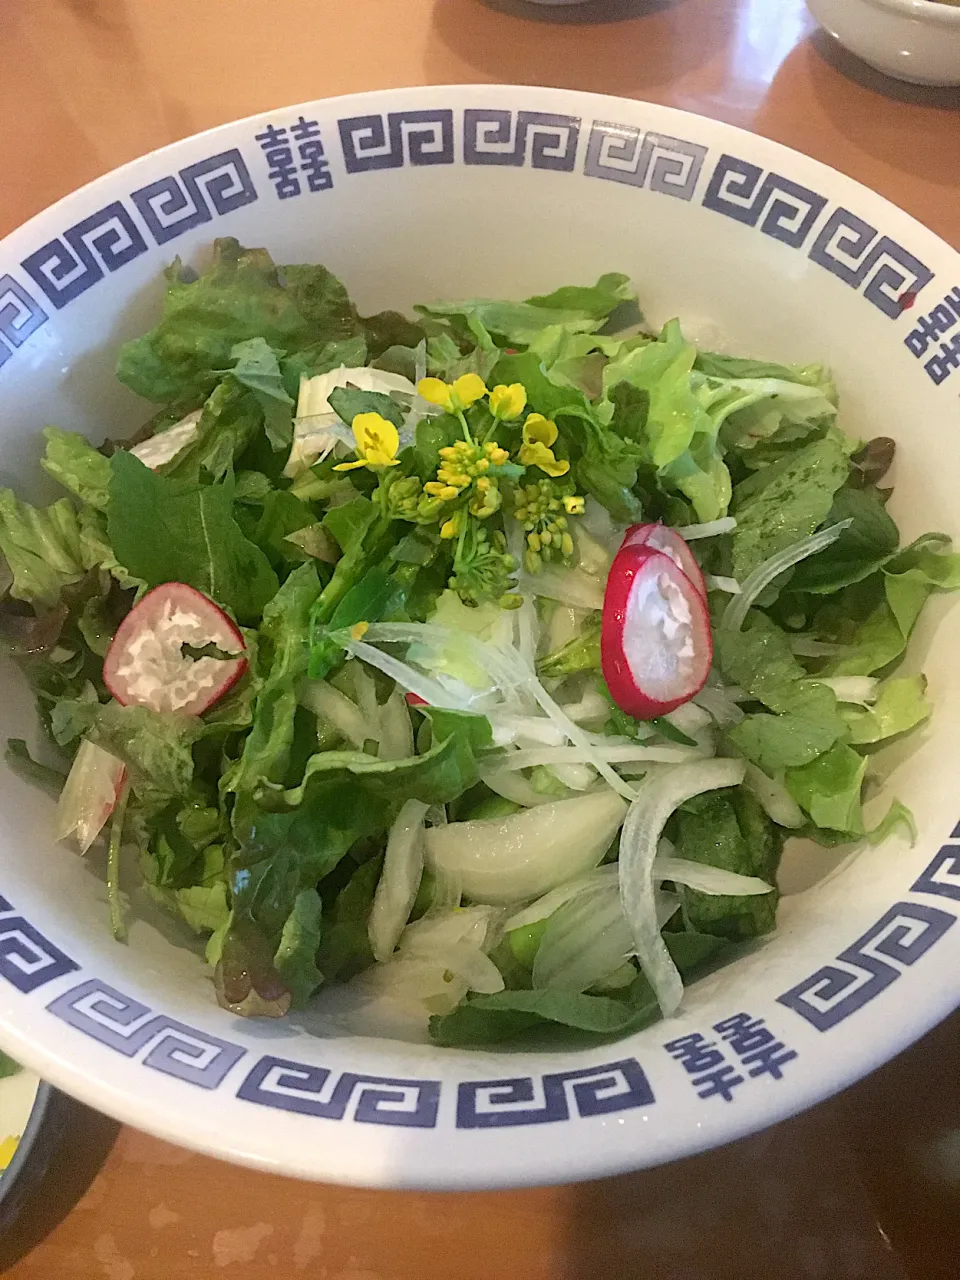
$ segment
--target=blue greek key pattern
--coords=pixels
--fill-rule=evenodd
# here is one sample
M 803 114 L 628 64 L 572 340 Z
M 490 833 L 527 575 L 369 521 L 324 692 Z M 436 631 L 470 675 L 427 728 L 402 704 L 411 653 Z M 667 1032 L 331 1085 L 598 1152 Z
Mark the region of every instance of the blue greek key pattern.
M 703 206 L 723 214 L 752 227 L 759 225 L 762 232 L 794 248 L 802 246 L 827 202 L 826 198 L 774 172 L 765 173 L 759 166 L 724 153 L 717 163 L 703 199 Z
M 545 1075 L 539 1080 L 533 1077 L 520 1077 L 497 1080 L 460 1083 L 458 1092 L 456 1125 L 462 1129 L 492 1128 L 568 1121 L 572 1112 L 585 1118 L 653 1105 L 655 1098 L 645 1073 L 635 1058 L 626 1058 L 606 1065 Z
M 810 249 L 809 258 L 855 289 L 862 289 L 864 296 L 890 318 L 898 318 L 903 311 L 905 299 L 912 300 L 933 278 L 933 272 L 911 253 L 890 238 L 879 234 L 876 228 L 844 208 L 837 208 L 827 220 Z
M 24 994 L 28 994 L 56 979 L 77 970 L 80 966 L 19 915 L 3 915 L 0 919 L 0 977 Z M 13 911 L 11 904 L 2 898 L 0 910 L 5 913 Z
M 340 119 L 338 125 L 345 166 L 349 174 L 402 167 L 405 161 L 413 166 L 452 164 L 454 160 L 454 134 L 453 111 L 449 109 L 396 111 L 385 116 L 377 114 Z
M 237 1096 L 243 1100 L 295 1113 L 331 1120 L 350 1118 L 359 1123 L 421 1128 L 436 1127 L 441 1087 L 441 1081 L 380 1077 L 347 1072 L 339 1076 L 327 1069 L 267 1055 L 259 1061 L 240 1086 Z
M 960 844 L 946 844 L 941 847 L 933 861 L 925 869 L 911 887 L 912 892 L 934 895 L 960 902 Z
M 0 279 L 0 352 L 0 367 L 11 357 L 12 351 L 21 345 L 48 320 L 47 314 L 23 286 L 10 275 L 2 275 Z
M 591 127 L 583 173 L 588 176 L 619 182 L 638 187 L 648 186 L 650 191 L 673 196 L 688 201 L 692 199 L 707 151 L 702 145 L 654 132 L 645 132 L 637 127 L 609 122 L 596 121 Z
M 571 116 L 547 113 L 486 108 L 465 110 L 463 125 L 463 158 L 466 165 L 499 165 L 522 166 L 529 160 L 532 168 L 572 172 L 575 165 L 581 120 Z
M 143 1055 L 140 1059 L 143 1065 L 204 1089 L 215 1089 L 231 1069 L 246 1053 L 246 1049 L 190 1027 L 162 1014 L 154 1014 L 150 1008 L 96 979 L 84 982 L 61 995 L 48 1005 L 50 1012 L 75 1029 L 127 1057 Z
M 23 260 L 22 265 L 57 309 L 62 308 L 104 277 L 105 273 L 115 271 L 146 251 L 147 243 L 125 206 L 117 200 L 67 230 L 62 237 L 51 241 Z
M 836 962 L 824 966 L 815 973 L 777 998 L 778 1002 L 795 1011 L 819 1031 L 828 1031 L 871 1001 L 899 978 L 904 968 L 913 965 L 957 922 L 955 916 L 932 906 L 910 902 L 900 902 L 891 907 L 877 923 L 838 956 Z
M 223 216 L 255 201 L 257 194 L 245 162 L 239 150 L 231 149 L 181 169 L 178 174 L 165 176 L 132 193 L 131 198 L 156 243 L 162 245 L 203 223 L 210 222 L 214 216 Z

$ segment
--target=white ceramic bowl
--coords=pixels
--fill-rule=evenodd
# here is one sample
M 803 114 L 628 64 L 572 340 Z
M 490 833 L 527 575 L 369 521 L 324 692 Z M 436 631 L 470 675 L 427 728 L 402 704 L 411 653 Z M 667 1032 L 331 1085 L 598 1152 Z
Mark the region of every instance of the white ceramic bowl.
M 280 261 L 321 260 L 341 276 L 367 312 L 449 294 L 525 296 L 615 269 L 631 272 L 651 321 L 682 315 L 691 331 L 753 356 L 833 364 L 850 433 L 893 435 L 903 444 L 893 508 L 908 537 L 928 528 L 956 529 L 960 471 L 956 410 L 960 381 L 960 256 L 899 209 L 819 163 L 721 123 L 639 102 L 534 87 L 407 88 L 279 109 L 175 144 L 98 180 L 32 220 L 0 244 L 0 463 L 29 490 L 40 493 L 38 431 L 51 420 L 99 437 L 131 430 L 150 414 L 110 373 L 119 343 L 153 323 L 161 295 L 160 269 L 176 254 L 197 262 L 217 234 L 268 246 Z M 918 641 L 938 710 L 923 747 L 896 770 L 895 789 L 917 814 L 921 836 L 913 849 L 896 840 L 851 862 L 804 852 L 787 858 L 778 934 L 691 989 L 679 1017 L 618 1043 L 565 1054 L 470 1052 L 344 1036 L 318 1014 L 276 1023 L 241 1021 L 218 1009 L 201 959 L 142 920 L 126 947 L 110 940 L 101 883 L 81 858 L 51 842 L 52 802 L 14 777 L 4 778 L 0 843 L 0 1043 L 58 1087 L 144 1130 L 228 1159 L 293 1175 L 385 1187 L 485 1187 L 581 1179 L 654 1164 L 728 1141 L 808 1106 L 861 1077 L 926 1031 L 956 1005 L 960 967 L 960 845 L 950 843 L 960 814 L 955 760 L 960 681 L 955 673 L 960 616 L 940 600 Z M 281 200 L 257 135 L 316 120 L 332 182 L 314 192 L 302 172 Z M 2 730 L 34 738 L 33 708 L 17 673 L 4 669 Z M 721 1075 L 691 1074 L 664 1045 L 691 1034 L 709 1040 Z M 714 1026 L 742 1014 L 758 1020 L 760 1057 L 743 1063 Z
M 823 27 L 845 47 L 876 69 L 899 79 L 919 84 L 943 86 L 960 84 L 960 7 L 929 0 L 807 0 L 809 9 Z

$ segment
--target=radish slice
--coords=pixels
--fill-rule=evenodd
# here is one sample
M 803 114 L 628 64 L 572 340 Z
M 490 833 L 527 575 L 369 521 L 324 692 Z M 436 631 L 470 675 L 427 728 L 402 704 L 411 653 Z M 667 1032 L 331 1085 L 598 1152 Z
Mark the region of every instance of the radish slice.
M 205 656 L 193 659 L 182 651 L 185 645 L 198 649 L 211 645 L 228 654 L 242 655 L 245 649 L 241 633 L 224 612 L 206 596 L 184 583 L 166 583 L 149 592 L 128 614 L 118 628 L 104 661 L 103 676 L 106 686 L 121 705 L 140 704 L 159 712 L 178 712 L 200 716 L 235 684 L 247 667 L 244 655 L 228 660 Z
M 705 684 L 712 662 L 712 641 L 706 600 L 671 556 L 646 545 L 626 542 L 614 560 L 606 586 L 601 635 L 601 658 L 604 677 L 614 701 L 623 711 L 639 720 L 663 716 L 694 697 Z
M 90 847 L 110 817 L 122 789 L 125 775 L 124 765 L 119 759 L 87 739 L 82 739 L 58 802 L 56 820 L 56 840 L 63 840 L 74 835 L 83 854 Z
M 660 523 L 631 526 L 627 531 L 621 549 L 631 546 L 642 546 L 661 552 L 670 557 L 706 599 L 707 587 L 703 574 L 697 561 L 683 537 L 673 529 Z

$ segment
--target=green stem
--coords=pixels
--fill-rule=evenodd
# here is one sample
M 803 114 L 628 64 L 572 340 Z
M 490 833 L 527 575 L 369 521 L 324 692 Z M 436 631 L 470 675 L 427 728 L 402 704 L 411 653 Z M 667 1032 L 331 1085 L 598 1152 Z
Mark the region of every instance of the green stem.
M 369 543 L 370 550 L 366 553 L 358 548 L 357 553 L 346 553 L 338 563 L 331 579 L 320 595 L 314 608 L 313 619 L 314 625 L 322 625 L 329 621 L 342 598 L 371 563 L 376 564 L 389 547 L 389 541 L 385 536 L 394 522 L 380 516 L 363 543 Z
M 457 409 L 457 416 L 461 424 L 465 441 L 471 445 L 475 443 L 471 434 L 469 427 L 462 409 Z
M 114 808 L 111 826 L 107 867 L 107 882 L 111 930 L 116 941 L 126 941 L 127 934 L 119 883 L 119 867 L 124 821 L 130 787 L 124 786 Z

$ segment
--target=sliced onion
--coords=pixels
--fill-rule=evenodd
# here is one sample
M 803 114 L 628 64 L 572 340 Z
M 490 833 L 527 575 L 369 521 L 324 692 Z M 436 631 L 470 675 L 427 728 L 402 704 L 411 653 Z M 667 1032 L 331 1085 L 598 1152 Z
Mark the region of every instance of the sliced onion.
M 505 932 L 535 924 L 548 917 L 566 902 L 584 892 L 609 884 L 617 884 L 619 869 L 616 862 L 599 867 L 593 871 L 569 880 L 508 917 L 504 925 Z
M 520 773 L 507 770 L 496 770 L 482 774 L 482 780 L 493 792 L 501 797 L 526 808 L 530 808 L 554 801 L 556 797 L 540 793 L 535 790 L 529 780 Z
M 734 631 L 739 631 L 752 604 L 772 582 L 787 570 L 806 558 L 823 550 L 837 540 L 845 529 L 852 525 L 852 519 L 846 519 L 826 528 L 783 549 L 760 564 L 741 585 L 741 593 L 729 602 L 721 619 L 721 626 Z
M 397 760 L 409 758 L 414 754 L 414 745 L 412 724 L 403 692 L 399 687 L 395 687 L 386 701 L 379 709 L 380 740 L 379 757 L 384 760 Z
M 733 577 L 718 575 L 708 574 L 704 576 L 708 588 L 733 595 L 737 595 L 741 593 L 741 587 L 739 582 Z
M 428 865 L 460 873 L 464 895 L 480 903 L 509 904 L 534 898 L 599 864 L 627 811 L 623 800 L 608 788 L 571 799 L 554 801 L 501 818 L 450 823 L 427 831 L 425 837 Z
M 585 791 L 594 784 L 597 776 L 594 770 L 589 764 L 580 763 L 563 765 L 553 765 L 550 770 L 561 784 L 571 790 L 579 792 Z
M 578 569 L 565 569 L 549 566 L 526 579 L 526 585 L 533 594 L 554 600 L 570 607 L 587 610 L 599 610 L 603 609 L 604 593 L 603 579 L 592 577 Z
M 154 435 L 131 448 L 130 452 L 146 466 L 154 471 L 172 460 L 197 437 L 199 425 L 203 410 L 199 409 L 188 414 L 177 423 L 169 428 Z
M 677 764 L 708 756 L 709 752 L 696 748 L 679 745 L 645 746 L 637 744 L 626 744 L 607 747 L 591 747 L 589 752 L 576 746 L 550 747 L 522 749 L 506 755 L 501 763 L 504 770 L 526 769 L 543 765 L 552 767 L 568 764 L 595 764 L 597 757 L 611 764 L 631 762 L 643 762 Z
M 527 716 L 502 712 L 493 712 L 488 715 L 496 745 L 506 745 L 520 740 L 525 745 L 561 746 L 567 741 L 566 737 L 560 728 L 552 721 L 542 716 Z
M 357 749 L 361 749 L 366 740 L 377 737 L 378 726 L 369 724 L 356 704 L 333 686 L 322 680 L 305 682 L 300 694 L 300 703 L 315 714 L 331 723 L 343 737 Z
M 114 808 L 124 783 L 125 771 L 122 761 L 87 739 L 82 739 L 58 801 L 56 816 L 55 837 L 58 841 L 75 835 L 81 853 L 85 853 L 102 830 Z
M 423 821 L 428 805 L 411 798 L 404 803 L 389 832 L 381 875 L 375 894 L 368 922 L 368 933 L 375 960 L 384 961 L 392 954 L 406 925 L 418 891 L 423 871 Z
M 535 957 L 532 973 L 533 988 L 582 991 L 600 981 L 621 967 L 635 949 L 634 937 L 624 915 L 617 884 L 603 884 L 596 890 L 580 894 L 563 905 L 550 916 Z
M 699 733 L 712 724 L 712 717 L 708 711 L 691 701 L 668 713 L 665 719 L 679 731 L 689 736 Z
M 606 720 L 611 712 L 610 703 L 596 690 L 590 689 L 576 702 L 560 704 L 564 714 L 575 723 L 579 724 L 591 720 Z M 637 736 L 650 736 L 654 731 L 647 726 L 638 724 L 637 729 L 646 730 Z
M 475 712 L 482 701 L 482 695 L 464 684 L 461 690 L 453 689 L 450 681 L 441 682 L 423 673 L 412 666 L 364 641 L 355 640 L 345 633 L 336 638 L 351 655 L 357 657 L 391 677 L 401 688 L 414 694 L 426 705 L 467 712 Z
M 703 792 L 738 785 L 744 777 L 744 762 L 730 759 L 714 759 L 679 766 L 651 779 L 643 785 L 624 822 L 620 842 L 620 892 L 624 913 L 632 931 L 638 960 L 656 995 L 664 1015 L 668 1016 L 676 1010 L 682 998 L 683 986 L 679 973 L 660 934 L 656 913 L 653 872 L 658 842 L 668 819 L 679 805 Z
M 678 527 L 675 531 L 688 541 L 729 533 L 736 528 L 737 522 L 733 516 L 726 516 L 713 521 Z
M 728 690 L 707 685 L 694 697 L 693 702 L 707 711 L 720 728 L 726 728 L 738 723 L 744 718 L 744 714 Z
M 670 881 L 705 894 L 720 896 L 752 896 L 771 892 L 773 887 L 758 878 L 741 874 L 679 857 L 665 857 L 658 854 L 653 863 L 652 875 L 655 882 Z
M 825 685 L 833 691 L 839 702 L 868 706 L 875 702 L 879 694 L 881 683 L 878 678 L 866 676 L 856 676 L 828 678 L 816 676 L 817 682 Z
M 774 823 L 790 829 L 802 827 L 805 820 L 802 810 L 783 784 L 771 778 L 756 766 L 748 763 L 745 770 L 744 785 L 754 796 Z

